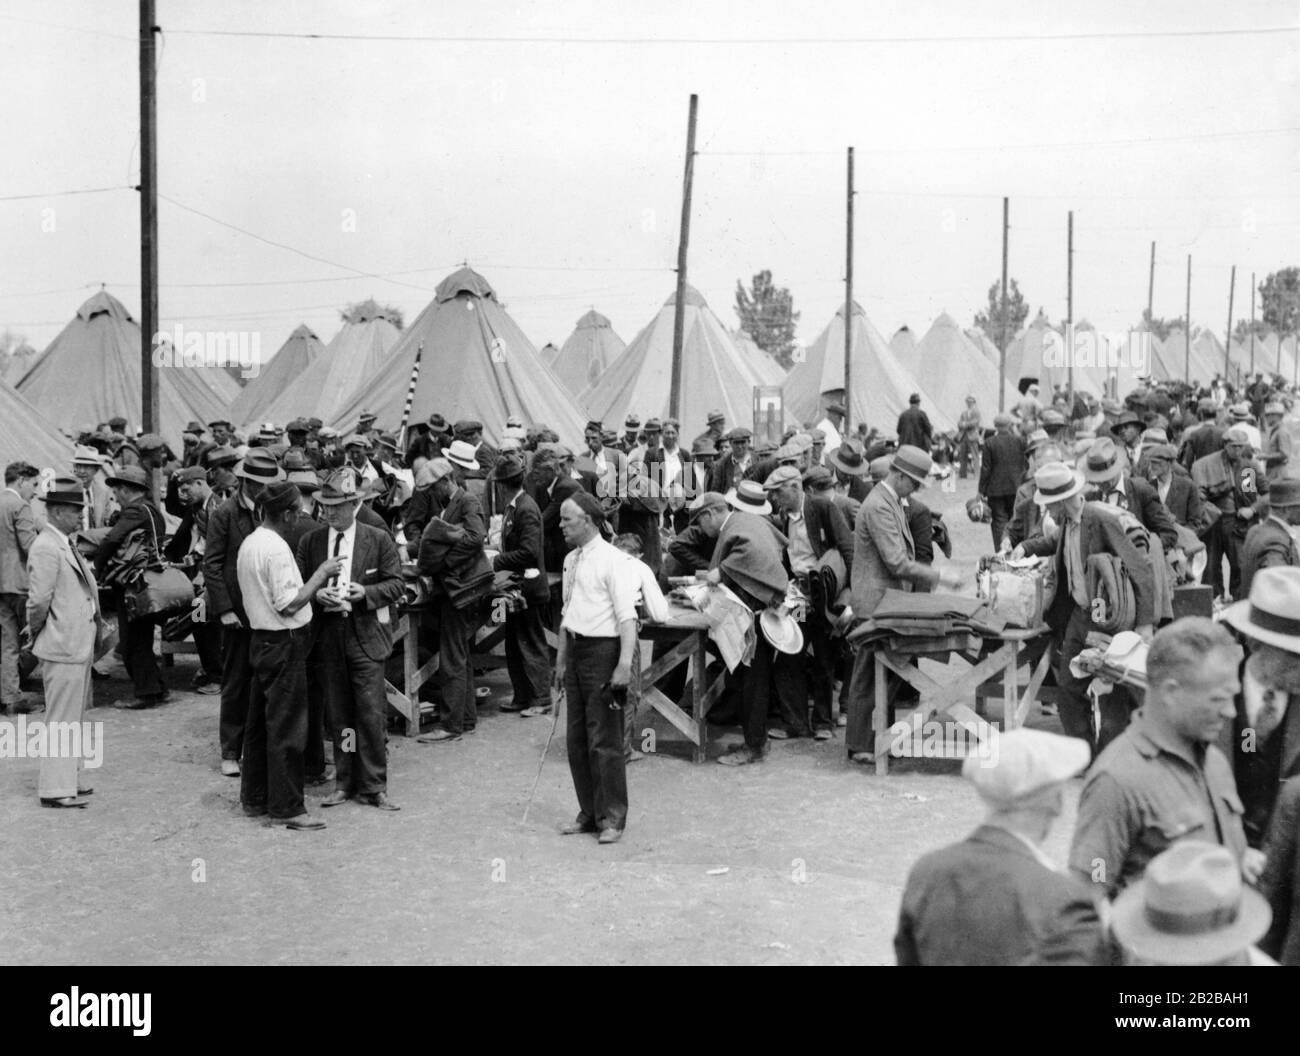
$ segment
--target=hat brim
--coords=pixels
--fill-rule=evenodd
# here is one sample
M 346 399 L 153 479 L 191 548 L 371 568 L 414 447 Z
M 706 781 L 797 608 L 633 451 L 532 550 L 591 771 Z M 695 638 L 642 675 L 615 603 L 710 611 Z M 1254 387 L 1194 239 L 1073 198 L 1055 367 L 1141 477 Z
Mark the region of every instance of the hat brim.
M 726 499 L 727 503 L 734 509 L 741 512 L 753 513 L 759 515 L 770 515 L 772 511 L 771 503 L 765 500 L 760 506 L 745 502 L 734 495 L 729 495 Z
M 318 492 L 316 496 L 316 501 L 322 505 L 340 505 L 351 502 L 359 502 L 364 501 L 365 493 L 358 491 L 351 495 L 325 496 Z
M 914 471 L 893 461 L 890 468 L 908 477 L 916 483 L 920 487 L 924 487 L 928 482 L 928 476 L 918 476 Z
M 277 467 L 277 471 L 275 475 L 270 476 L 248 472 L 241 460 L 232 471 L 236 477 L 266 484 L 275 483 L 285 479 L 282 470 Z M 223 463 L 213 463 L 220 466 Z
M 836 448 L 827 454 L 827 459 L 835 468 L 849 476 L 866 476 L 869 472 L 869 465 L 865 462 L 861 462 L 855 466 L 842 462 L 837 456 L 840 449 Z
M 1247 598 L 1228 606 L 1220 613 L 1220 619 L 1255 641 L 1274 646 L 1291 653 L 1300 654 L 1300 638 L 1294 635 L 1263 628 L 1253 623 L 1250 618 L 1251 604 Z
M 445 452 L 442 456 L 454 465 L 467 470 L 476 470 L 480 469 L 480 463 L 476 460 L 470 460 L 466 461 L 458 459 Z
M 85 507 L 84 499 L 80 497 L 66 496 L 47 495 L 42 498 L 46 506 L 61 505 L 81 508 Z
M 108 476 L 105 481 L 109 487 L 122 486 L 130 487 L 140 490 L 148 491 L 151 488 L 148 482 L 142 482 L 117 476 Z
M 1117 459 L 1116 465 L 1110 469 L 1102 470 L 1096 470 L 1085 467 L 1083 471 L 1085 483 L 1108 483 L 1119 478 L 1124 469 Z
M 1033 502 L 1039 506 L 1047 506 L 1070 498 L 1083 492 L 1089 482 L 1084 476 L 1077 476 L 1073 487 L 1065 492 L 1048 496 L 1044 496 L 1042 492 L 1036 489 Z
M 766 609 L 759 615 L 759 626 L 764 636 L 776 651 L 795 656 L 802 651 L 804 643 L 803 633 L 798 623 L 790 614 L 772 609 Z
M 1124 947 L 1142 959 L 1165 964 L 1192 965 L 1213 963 L 1245 950 L 1259 940 L 1268 930 L 1272 917 L 1270 905 L 1258 891 L 1243 885 L 1241 908 L 1236 921 L 1222 930 L 1181 935 L 1157 930 L 1146 918 L 1142 882 L 1137 882 L 1125 889 L 1112 904 L 1110 922 L 1115 937 Z

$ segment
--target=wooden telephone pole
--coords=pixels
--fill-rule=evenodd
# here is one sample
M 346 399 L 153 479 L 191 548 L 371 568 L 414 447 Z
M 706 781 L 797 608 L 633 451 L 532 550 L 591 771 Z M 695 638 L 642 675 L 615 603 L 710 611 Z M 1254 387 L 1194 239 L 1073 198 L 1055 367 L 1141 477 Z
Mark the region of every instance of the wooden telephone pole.
M 698 106 L 698 96 L 692 93 L 689 104 L 688 131 L 685 164 L 683 200 L 679 244 L 675 306 L 669 412 L 671 417 L 680 418 L 680 399 L 685 302 L 687 279 L 687 262 L 695 148 L 695 140 Z
M 159 328 L 158 308 L 157 187 L 156 95 L 155 12 L 154 0 L 139 0 L 139 46 L 141 178 L 140 192 L 142 316 L 141 373 L 142 379 L 142 430 L 150 433 L 161 431 L 157 369 L 153 362 L 153 340 Z
M 846 438 L 850 435 L 852 407 L 852 350 L 854 223 L 854 148 L 850 146 L 847 150 L 847 207 L 846 214 L 847 224 L 846 247 L 846 281 L 844 327 L 845 331 L 844 350 L 844 402 L 845 414 L 841 430 L 842 438 Z
M 1003 197 L 1003 229 L 1002 252 L 1000 350 L 999 363 L 998 392 L 998 410 L 1001 414 L 1005 409 L 1005 395 L 1008 295 L 1008 246 L 1009 224 L 1009 197 Z

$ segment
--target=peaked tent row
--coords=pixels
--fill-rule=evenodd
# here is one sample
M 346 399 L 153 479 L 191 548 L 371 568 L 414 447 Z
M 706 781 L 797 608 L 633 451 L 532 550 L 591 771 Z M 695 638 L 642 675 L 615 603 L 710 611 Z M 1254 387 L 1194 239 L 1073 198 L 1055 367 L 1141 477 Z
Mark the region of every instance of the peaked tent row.
M 282 393 L 291 390 L 326 348 L 313 331 L 304 325 L 299 325 L 275 354 L 241 390 L 231 404 L 229 417 L 236 426 L 251 426 L 266 420 L 275 421 L 265 413 Z

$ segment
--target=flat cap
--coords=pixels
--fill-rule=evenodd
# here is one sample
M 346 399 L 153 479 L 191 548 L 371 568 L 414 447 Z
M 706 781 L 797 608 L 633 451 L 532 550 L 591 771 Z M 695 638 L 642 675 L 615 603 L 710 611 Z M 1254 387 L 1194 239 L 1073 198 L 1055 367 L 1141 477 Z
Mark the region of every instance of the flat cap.
M 963 762 L 962 773 L 986 802 L 996 806 L 1008 806 L 1046 788 L 1066 781 L 1080 773 L 1088 765 L 1090 754 L 1088 744 L 1080 739 L 1028 728 L 1019 728 L 1008 732 L 991 734 L 995 748 L 987 757 L 972 755 Z
M 798 469 L 792 466 L 784 465 L 778 467 L 763 481 L 763 488 L 768 491 L 777 489 L 792 481 L 801 481 L 801 475 Z

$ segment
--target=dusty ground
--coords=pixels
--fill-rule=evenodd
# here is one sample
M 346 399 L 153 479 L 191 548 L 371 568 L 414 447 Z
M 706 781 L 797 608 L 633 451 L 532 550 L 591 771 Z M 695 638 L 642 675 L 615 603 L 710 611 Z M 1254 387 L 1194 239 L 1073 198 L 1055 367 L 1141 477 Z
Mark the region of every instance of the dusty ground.
M 737 770 L 690 763 L 686 742 L 663 721 L 654 721 L 659 752 L 629 768 L 631 814 L 623 843 L 602 848 L 590 837 L 558 837 L 555 828 L 576 813 L 560 730 L 553 744 L 527 824 L 519 822 L 550 723 L 495 711 L 508 692 L 503 672 L 486 679 L 495 692 L 474 735 L 453 745 L 420 745 L 395 735 L 389 742 L 391 795 L 404 809 L 393 815 L 350 804 L 318 813 L 329 825 L 323 832 L 290 832 L 241 815 L 237 781 L 218 774 L 217 699 L 178 692 L 166 707 L 145 713 L 98 708 L 88 717 L 105 723 L 106 753 L 89 810 L 56 812 L 39 808 L 33 760 L 0 760 L 0 956 L 10 964 L 217 963 L 889 963 L 899 899 L 908 868 L 920 853 L 968 833 L 982 812 L 951 761 L 900 762 L 886 779 L 846 763 L 843 741 L 776 743 L 764 765 Z M 947 514 L 961 565 L 970 571 L 989 544 L 988 527 L 968 524 L 962 506 L 972 489 L 964 482 L 954 495 L 932 488 L 926 495 Z M 120 678 L 96 684 L 97 703 L 106 704 L 127 691 Z M 1062 859 L 1078 782 L 1070 790 L 1067 818 L 1049 848 Z M 710 755 L 739 740 L 738 730 L 714 730 Z M 174 688 L 189 683 L 188 657 L 168 676 Z

